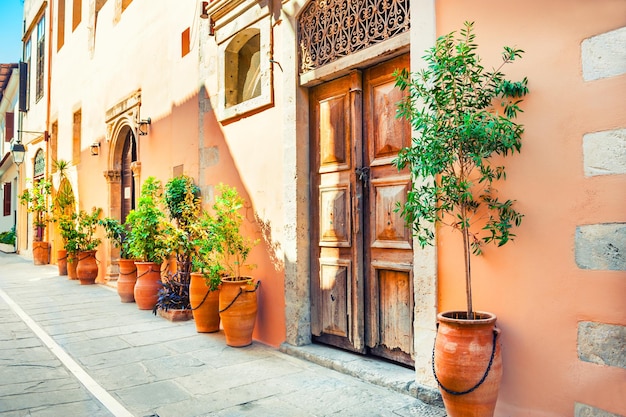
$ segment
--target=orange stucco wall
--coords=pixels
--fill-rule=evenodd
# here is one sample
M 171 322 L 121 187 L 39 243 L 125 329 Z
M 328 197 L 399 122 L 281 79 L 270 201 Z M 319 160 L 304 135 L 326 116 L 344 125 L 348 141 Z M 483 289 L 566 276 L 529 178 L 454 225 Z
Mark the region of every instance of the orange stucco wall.
M 626 25 L 626 2 L 617 0 L 589 1 L 532 1 L 518 2 L 442 0 L 436 3 L 437 35 L 461 28 L 464 21 L 474 21 L 478 44 L 486 67 L 499 65 L 501 46 L 517 46 L 526 51 L 523 59 L 503 69 L 512 80 L 528 76 L 530 93 L 524 101 L 520 123 L 525 125 L 522 152 L 506 159 L 507 179 L 499 188 L 504 197 L 518 200 L 517 207 L 525 216 L 515 241 L 501 248 L 487 247 L 483 257 L 473 259 L 474 309 L 495 312 L 502 331 L 504 375 L 496 416 L 573 416 L 574 402 L 581 402 L 621 415 L 626 414 L 626 370 L 581 362 L 577 356 L 577 323 L 588 320 L 623 325 L 626 321 L 626 278 L 623 271 L 596 271 L 578 269 L 574 256 L 574 236 L 577 225 L 626 221 L 626 179 L 623 175 L 584 177 L 582 139 L 584 133 L 620 128 L 626 125 L 625 99 L 626 75 L 588 82 L 583 81 L 581 65 L 581 42 L 586 38 Z M 439 310 L 463 309 L 465 305 L 460 237 L 442 229 L 438 243 Z

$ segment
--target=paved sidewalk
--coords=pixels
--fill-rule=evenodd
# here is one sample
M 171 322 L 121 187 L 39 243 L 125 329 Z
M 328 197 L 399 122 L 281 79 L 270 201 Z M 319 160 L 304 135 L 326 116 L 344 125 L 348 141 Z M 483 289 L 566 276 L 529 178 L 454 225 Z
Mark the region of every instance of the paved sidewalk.
M 375 385 L 292 355 L 309 356 L 312 351 L 285 348 L 291 355 L 258 343 L 245 348 L 232 348 L 225 345 L 223 333 L 197 334 L 193 321 L 174 323 L 137 309 L 135 304 L 122 304 L 113 289 L 101 285 L 85 286 L 58 275 L 56 266 L 34 266 L 30 260 L 17 255 L 0 253 L 0 417 L 61 417 L 150 416 L 171 417 L 214 416 L 306 417 L 311 416 L 446 416 L 441 408 L 429 406 L 390 384 L 393 389 Z M 405 377 L 404 369 L 381 367 L 382 379 L 386 372 L 396 372 Z

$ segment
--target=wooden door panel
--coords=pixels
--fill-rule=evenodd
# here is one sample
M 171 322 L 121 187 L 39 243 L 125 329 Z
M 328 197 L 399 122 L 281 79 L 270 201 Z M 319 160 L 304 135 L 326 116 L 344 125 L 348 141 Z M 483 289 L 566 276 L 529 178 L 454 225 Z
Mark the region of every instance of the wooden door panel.
M 388 75 L 382 74 L 376 80 L 372 80 L 373 83 L 378 83 L 371 86 L 371 93 L 372 109 L 374 109 L 373 116 L 372 147 L 371 165 L 389 164 L 402 148 L 409 145 L 411 138 L 410 129 L 407 128 L 408 124 L 402 120 L 396 118 L 396 104 L 402 99 L 402 93 L 399 89 L 395 87 L 394 82 L 389 82 Z
M 350 98 L 348 92 L 343 92 L 341 94 L 321 100 L 319 103 L 319 142 L 320 164 L 320 172 L 330 172 L 349 169 L 351 161 L 350 142 L 349 136 L 351 132 L 350 125 L 350 118 L 345 116 L 349 115 Z
M 353 150 L 362 148 L 362 121 L 361 73 L 356 71 L 349 75 L 313 88 L 310 95 L 311 181 L 311 195 L 317 199 L 312 211 L 312 227 L 311 298 L 312 332 L 316 340 L 354 351 L 364 352 L 365 346 L 363 335 L 364 324 L 362 255 L 363 241 L 359 213 L 363 210 L 362 186 L 356 182 L 355 169 L 362 161 L 362 157 Z
M 351 200 L 350 185 L 346 184 L 342 186 L 321 186 L 319 192 L 319 199 L 320 203 L 319 214 L 320 221 L 319 225 L 320 235 L 319 245 L 331 247 L 351 247 Z
M 411 137 L 410 125 L 403 119 L 396 118 L 396 104 L 401 98 L 403 93 L 395 87 L 394 69 L 410 66 L 407 54 L 364 71 L 364 142 L 367 146 L 364 164 L 369 168 L 368 199 L 369 221 L 365 234 L 365 263 L 371 265 L 366 281 L 367 307 L 365 336 L 367 345 L 372 353 L 413 366 L 413 310 L 412 269 L 413 255 L 411 234 L 399 212 L 395 212 L 397 205 L 405 203 L 407 192 L 411 186 L 409 170 L 399 171 L 392 165 L 392 161 L 402 147 L 410 145 Z
M 347 338 L 351 339 L 350 313 L 351 307 L 350 303 L 351 283 L 351 262 L 347 261 L 339 261 L 332 259 L 320 259 L 320 275 L 322 322 L 321 329 L 323 333 Z
M 413 284 L 412 265 L 408 264 L 404 265 L 387 262 L 373 262 L 372 267 L 372 273 L 374 289 L 379 301 L 375 319 L 370 330 L 371 334 L 369 345 L 373 352 L 389 359 L 412 366 L 414 365 L 412 358 L 414 353 L 413 344 L 414 337 L 413 326 Z
M 406 226 L 405 221 L 396 209 L 397 203 L 404 204 L 410 183 L 405 175 L 399 177 L 395 177 L 372 180 L 373 204 L 374 211 L 373 214 L 374 219 L 372 240 L 371 247 L 382 249 L 386 248 L 393 249 L 406 249 L 410 250 L 412 247 L 412 239 L 410 231 Z

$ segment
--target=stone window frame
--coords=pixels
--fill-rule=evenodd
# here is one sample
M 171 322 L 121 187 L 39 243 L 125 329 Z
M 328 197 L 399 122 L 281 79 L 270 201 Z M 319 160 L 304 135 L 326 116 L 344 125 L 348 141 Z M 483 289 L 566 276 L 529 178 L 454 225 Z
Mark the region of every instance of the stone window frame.
M 272 55 L 272 29 L 269 8 L 264 7 L 260 9 L 249 9 L 236 16 L 236 20 L 230 15 L 224 16 L 223 23 L 218 20 L 214 21 L 218 56 L 218 104 L 217 108 L 218 120 L 222 122 L 243 116 L 248 113 L 261 110 L 274 105 L 273 88 L 273 69 L 271 63 Z M 226 79 L 228 75 L 227 66 L 227 55 L 233 48 L 232 42 L 237 40 L 238 35 L 251 30 L 258 31 L 260 38 L 260 69 L 261 91 L 260 95 L 234 105 L 226 107 L 226 90 L 229 84 Z

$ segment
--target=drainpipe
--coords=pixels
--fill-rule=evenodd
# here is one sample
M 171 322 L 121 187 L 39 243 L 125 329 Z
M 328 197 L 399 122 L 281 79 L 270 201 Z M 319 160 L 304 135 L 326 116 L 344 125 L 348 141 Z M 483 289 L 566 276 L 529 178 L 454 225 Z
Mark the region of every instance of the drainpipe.
M 52 158 L 50 154 L 50 145 L 49 141 L 51 105 L 51 83 L 52 55 L 53 47 L 52 49 L 53 40 L 52 36 L 53 20 L 53 8 L 54 0 L 49 0 L 49 14 L 48 23 L 49 27 L 48 34 L 48 48 L 47 79 L 46 117 L 44 136 L 46 156 L 46 161 L 44 177 L 46 180 L 50 174 L 50 165 L 52 162 Z M 50 236 L 50 227 L 46 227 L 47 240 L 51 247 Z

